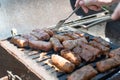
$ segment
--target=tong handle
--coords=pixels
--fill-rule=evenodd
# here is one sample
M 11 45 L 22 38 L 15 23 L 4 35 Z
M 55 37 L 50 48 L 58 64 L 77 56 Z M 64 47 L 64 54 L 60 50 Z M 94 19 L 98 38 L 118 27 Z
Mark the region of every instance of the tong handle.
M 111 21 L 112 21 L 110 14 L 109 16 L 107 16 L 102 19 L 100 19 L 86 26 L 84 25 L 85 26 L 81 26 L 86 29 L 90 28 L 91 27 L 100 23 L 108 21 L 108 22 Z

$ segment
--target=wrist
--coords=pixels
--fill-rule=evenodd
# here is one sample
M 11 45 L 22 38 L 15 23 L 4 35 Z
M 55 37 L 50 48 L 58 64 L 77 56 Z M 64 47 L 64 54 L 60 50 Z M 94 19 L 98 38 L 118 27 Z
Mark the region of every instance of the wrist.
M 102 5 L 111 5 L 111 4 L 119 2 L 120 0 L 98 0 L 98 4 L 99 3 Z

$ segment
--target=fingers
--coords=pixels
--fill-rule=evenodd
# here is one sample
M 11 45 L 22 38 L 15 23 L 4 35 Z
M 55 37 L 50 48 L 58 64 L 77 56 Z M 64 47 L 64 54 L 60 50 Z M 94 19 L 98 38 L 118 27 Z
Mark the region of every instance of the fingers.
M 76 0 L 75 7 L 79 7 L 79 4 L 80 0 Z
M 101 7 L 95 6 L 89 6 L 89 9 L 92 10 L 97 11 L 101 10 Z
M 81 6 L 84 12 L 87 13 L 88 13 L 88 8 L 85 6 Z
M 99 11 L 100 9 L 101 8 L 96 5 L 95 4 L 97 0 L 77 0 L 75 6 L 76 7 L 82 6 L 81 7 L 85 13 L 88 13 L 89 9 L 96 11 Z

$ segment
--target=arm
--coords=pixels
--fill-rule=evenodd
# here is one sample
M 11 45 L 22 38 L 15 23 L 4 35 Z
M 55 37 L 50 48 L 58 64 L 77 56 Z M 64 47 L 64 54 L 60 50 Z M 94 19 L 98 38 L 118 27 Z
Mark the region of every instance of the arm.
M 114 20 L 120 19 L 120 3 L 119 3 L 113 13 L 111 18 Z

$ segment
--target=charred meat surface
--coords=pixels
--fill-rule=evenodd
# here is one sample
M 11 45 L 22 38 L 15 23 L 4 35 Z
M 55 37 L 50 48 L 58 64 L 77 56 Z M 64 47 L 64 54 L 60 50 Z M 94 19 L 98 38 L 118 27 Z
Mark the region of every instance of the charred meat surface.
M 61 52 L 61 56 L 68 60 L 77 66 L 78 64 L 79 66 L 81 62 L 81 58 L 79 56 L 75 55 L 75 53 L 69 50 L 65 49 L 64 48 Z
M 37 39 L 42 40 L 49 40 L 50 39 L 50 35 L 44 31 L 42 30 L 33 30 L 31 33 L 31 35 L 35 36 Z
M 28 34 L 25 34 L 21 35 L 21 36 L 29 41 L 34 40 L 36 40 L 34 41 L 38 40 L 35 36 Z
M 44 31 L 50 35 L 51 38 L 54 34 L 54 32 L 50 29 L 43 29 Z
M 71 74 L 68 78 L 68 80 L 92 80 L 90 79 L 97 75 L 98 72 L 92 67 L 93 66 L 88 65 L 86 66 L 85 66 L 77 70 Z
M 73 39 L 67 36 L 61 35 L 55 35 L 52 37 L 54 37 L 60 40 L 60 42 L 62 42 L 66 40 L 70 40 Z
M 95 37 L 92 39 L 98 42 L 107 47 L 110 47 L 110 43 L 104 40 L 100 37 Z
M 80 46 L 76 46 L 72 51 L 78 56 L 80 57 L 80 55 L 82 52 L 82 48 Z
M 58 68 L 62 71 L 68 73 L 72 72 L 75 68 L 75 65 L 66 59 L 58 55 L 55 55 L 55 54 L 51 56 L 52 63 Z
M 62 48 L 63 50 L 63 46 L 57 38 L 52 37 L 51 39 L 50 37 L 50 42 L 52 43 L 54 51 L 56 51 L 56 52 L 61 50 Z
M 100 51 L 101 52 L 99 49 L 95 48 L 92 46 L 83 42 L 80 46 L 84 49 L 86 49 L 90 51 L 96 56 L 100 55 Z
M 77 47 L 75 40 L 65 40 L 67 41 L 63 41 L 62 43 L 65 49 L 69 49 L 70 50 L 74 48 L 76 45 Z
M 75 40 L 77 45 L 79 45 L 79 43 L 85 42 L 83 43 L 88 43 L 87 39 L 85 37 L 81 37 L 81 38 Z
M 93 52 L 86 49 L 82 49 L 82 53 L 80 55 L 81 58 L 87 62 L 94 61 L 96 57 L 93 53 Z
M 79 35 L 74 33 L 75 32 L 70 32 L 66 33 L 63 35 L 71 37 L 73 39 L 77 39 L 81 37 Z
M 100 52 L 104 54 L 102 55 L 106 55 L 106 52 L 107 54 L 110 50 L 110 48 L 103 45 L 95 41 L 90 41 L 89 44 L 96 48 L 100 49 L 102 51 Z

